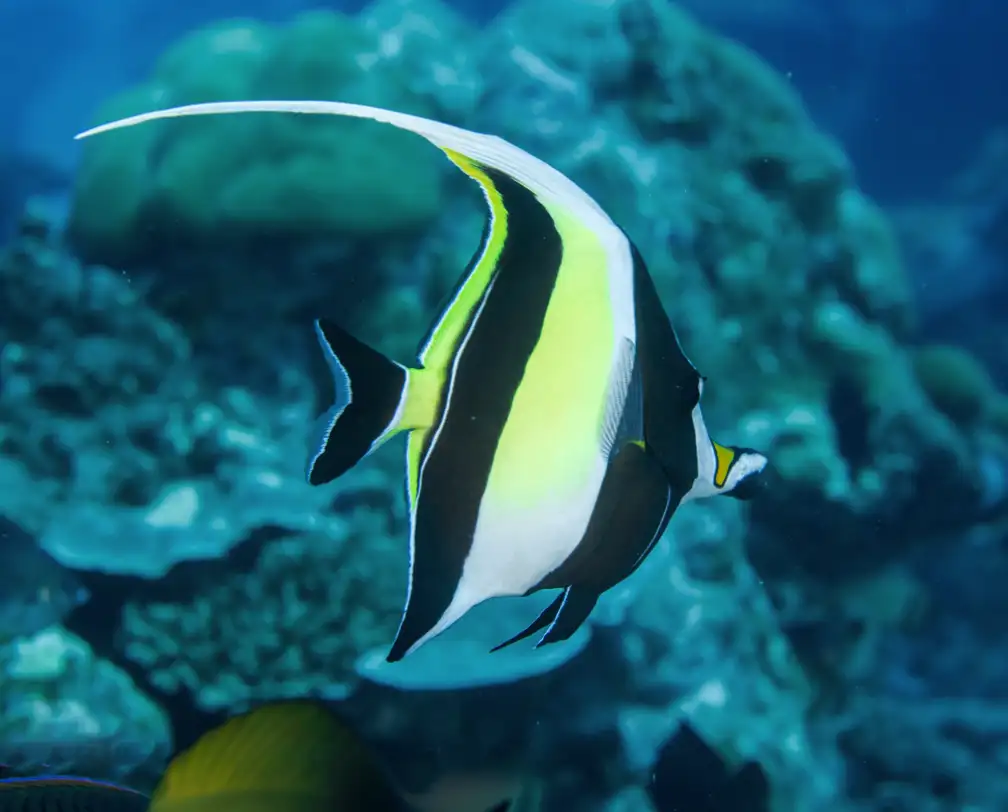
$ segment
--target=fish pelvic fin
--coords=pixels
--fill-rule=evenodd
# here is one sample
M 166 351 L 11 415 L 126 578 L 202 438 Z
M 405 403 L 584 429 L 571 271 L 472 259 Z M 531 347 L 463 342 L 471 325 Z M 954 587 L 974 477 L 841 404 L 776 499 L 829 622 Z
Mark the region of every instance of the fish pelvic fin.
M 550 627 L 554 622 L 563 605 L 567 595 L 568 587 L 545 609 L 539 615 L 526 629 L 491 649 L 491 653 L 495 652 L 514 644 Z
M 316 334 L 335 383 L 334 403 L 319 419 L 312 443 L 306 468 L 306 478 L 310 484 L 319 485 L 333 481 L 401 431 L 431 426 L 439 398 L 439 378 L 422 369 L 410 369 L 394 361 L 356 338 L 332 321 L 320 320 L 315 323 Z
M 206 812 L 236 810 L 247 812 L 330 812 L 335 809 L 366 809 L 378 812 L 399 812 L 402 800 L 368 747 L 346 723 L 324 705 L 310 701 L 284 701 L 266 705 L 233 718 L 202 736 L 196 743 L 173 759 L 152 796 L 149 812 Z
M 563 601 L 556 615 L 536 644 L 535 648 L 568 640 L 588 619 L 600 596 L 600 592 L 590 587 L 571 586 L 563 594 Z
M 495 652 L 534 635 L 543 632 L 535 648 L 569 639 L 589 617 L 600 596 L 598 591 L 588 587 L 568 586 L 526 629 L 490 650 Z

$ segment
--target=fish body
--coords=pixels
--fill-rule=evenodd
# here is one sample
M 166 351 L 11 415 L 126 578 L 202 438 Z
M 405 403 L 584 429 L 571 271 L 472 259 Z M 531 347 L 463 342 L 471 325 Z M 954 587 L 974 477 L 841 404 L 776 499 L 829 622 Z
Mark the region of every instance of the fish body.
M 0 571 L 18 576 L 6 579 L 0 594 L 0 642 L 32 635 L 63 620 L 70 611 L 88 600 L 89 593 L 72 571 L 64 567 L 38 545 L 35 539 L 14 521 L 0 514 Z
M 315 701 L 291 700 L 266 705 L 234 717 L 202 736 L 196 743 L 173 758 L 150 798 L 125 786 L 67 776 L 0 779 L 0 812 L 337 812 L 537 812 L 539 793 L 537 783 L 502 775 L 474 775 L 442 778 L 424 793 L 407 794 L 397 787 L 360 736 L 337 712 Z
M 471 608 L 492 597 L 517 596 L 552 587 L 564 589 L 545 625 L 544 643 L 563 638 L 586 617 L 597 597 L 640 565 L 681 502 L 725 492 L 741 496 L 767 463 L 763 454 L 714 444 L 699 411 L 703 380 L 683 352 L 638 249 L 588 194 L 557 170 L 502 139 L 387 110 L 344 103 L 268 101 L 200 104 L 143 114 L 92 129 L 78 138 L 159 118 L 258 111 L 324 114 L 374 119 L 424 136 L 482 189 L 489 215 L 479 248 L 423 342 L 412 368 L 395 363 L 328 320 L 316 322 L 316 333 L 335 382 L 334 404 L 321 418 L 306 474 L 312 485 L 332 481 L 397 434 L 406 433 L 406 493 L 410 517 L 410 574 L 405 610 L 387 660 L 396 662 L 452 625 Z M 648 495 L 642 517 L 620 504 L 640 487 Z
M 335 324 L 320 325 L 319 336 L 338 383 L 335 409 L 324 418 L 318 450 L 309 464 L 309 480 L 321 484 L 343 473 L 359 456 L 348 458 L 349 432 L 369 443 L 365 452 L 398 431 L 407 430 L 407 493 L 411 518 L 411 581 L 402 626 L 388 658 L 397 660 L 451 625 L 469 609 L 488 598 L 527 593 L 546 574 L 557 568 L 581 542 L 606 472 L 612 441 L 604 427 L 619 423 L 626 394 L 635 338 L 629 248 L 619 232 L 574 192 L 550 193 L 541 183 L 537 194 L 511 177 L 449 149 L 449 157 L 482 186 L 492 214 L 482 247 L 452 302 L 434 325 L 420 350 L 417 369 L 397 369 L 385 359 L 355 364 L 356 347 Z M 354 394 L 382 366 L 389 374 L 373 391 L 386 393 L 382 405 L 368 405 L 366 393 L 357 403 L 372 416 L 382 415 L 376 430 L 360 435 L 352 427 Z

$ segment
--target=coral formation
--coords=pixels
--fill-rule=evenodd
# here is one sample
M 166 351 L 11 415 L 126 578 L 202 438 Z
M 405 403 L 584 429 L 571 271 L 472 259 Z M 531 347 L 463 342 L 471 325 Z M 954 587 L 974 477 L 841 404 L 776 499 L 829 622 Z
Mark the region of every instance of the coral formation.
M 284 538 L 267 545 L 249 572 L 238 572 L 205 586 L 186 603 L 131 603 L 124 608 L 121 643 L 125 657 L 143 666 L 158 687 L 171 694 L 183 688 L 191 692 L 201 707 L 210 710 L 245 708 L 258 701 L 280 697 L 319 696 L 337 700 L 348 696 L 356 680 L 354 666 L 359 654 L 374 646 L 387 643 L 395 633 L 406 576 L 399 564 L 404 552 L 400 539 L 389 537 L 389 516 L 383 511 L 362 507 L 341 518 L 331 518 L 313 531 Z
M 129 677 L 108 662 L 95 657 L 87 643 L 54 626 L 31 637 L 0 647 L 0 667 L 5 675 L 0 685 L 0 758 L 7 767 L 25 773 L 42 770 L 53 773 L 76 772 L 116 780 L 136 780 L 149 783 L 157 777 L 173 746 L 169 724 L 164 712 L 138 690 Z
M 933 345 L 918 349 L 913 358 L 914 368 L 918 382 L 936 408 L 957 424 L 968 426 L 984 418 L 995 397 L 995 387 L 987 371 L 978 360 L 962 349 L 951 346 Z
M 308 379 L 292 370 L 282 379 L 285 386 L 268 401 L 245 389 L 211 387 L 182 330 L 147 305 L 142 291 L 122 274 L 100 266 L 85 266 L 60 251 L 52 234 L 24 233 L 0 255 L 0 323 L 2 392 L 0 398 L 0 473 L 7 484 L 2 509 L 43 540 L 43 546 L 60 561 L 74 567 L 159 576 L 179 560 L 220 556 L 256 528 L 267 524 L 306 529 L 333 493 L 307 488 L 300 470 L 306 435 L 313 419 L 312 388 Z
M 417 229 L 438 212 L 440 175 L 433 149 L 389 128 L 363 122 L 322 120 L 314 117 L 255 116 L 244 120 L 225 119 L 180 121 L 118 133 L 86 143 L 69 228 L 84 259 L 120 266 L 135 265 L 182 246 L 333 236 L 385 235 Z M 372 103 L 419 113 L 430 112 L 408 89 L 401 65 L 379 59 L 380 39 L 352 20 L 332 11 L 303 13 L 288 25 L 276 29 L 250 20 L 223 22 L 192 33 L 163 54 L 150 80 L 112 100 L 97 114 L 103 121 L 160 106 L 241 99 L 296 98 L 335 98 Z

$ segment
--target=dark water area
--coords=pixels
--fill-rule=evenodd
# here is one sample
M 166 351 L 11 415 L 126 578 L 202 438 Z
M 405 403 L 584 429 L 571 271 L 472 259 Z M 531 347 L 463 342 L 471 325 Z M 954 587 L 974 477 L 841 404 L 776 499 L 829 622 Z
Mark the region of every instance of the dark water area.
M 971 163 L 988 132 L 1008 124 L 1008 109 L 1003 86 L 1008 65 L 1003 47 L 1008 31 L 1008 11 L 993 3 L 939 3 L 927 18 L 900 25 L 898 3 L 888 5 L 889 27 L 864 30 L 840 10 L 841 4 L 823 14 L 823 27 L 775 30 L 764 23 L 723 22 L 720 29 L 746 43 L 790 77 L 820 122 L 841 136 L 866 191 L 888 203 L 906 203 L 943 194 L 950 180 Z M 859 115 L 856 121 L 845 120 L 841 109 L 853 94 L 859 98 Z

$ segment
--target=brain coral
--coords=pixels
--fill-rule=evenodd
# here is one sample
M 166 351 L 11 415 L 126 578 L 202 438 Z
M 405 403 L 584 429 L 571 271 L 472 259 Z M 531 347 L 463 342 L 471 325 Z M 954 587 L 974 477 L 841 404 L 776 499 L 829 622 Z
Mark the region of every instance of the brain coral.
M 119 132 L 85 143 L 69 224 L 76 246 L 85 259 L 124 267 L 181 247 L 300 236 L 381 235 L 413 230 L 435 215 L 440 199 L 440 170 L 436 153 L 420 140 L 372 123 L 288 116 L 255 116 L 174 121 Z M 280 98 L 337 99 L 392 107 L 422 114 L 428 111 L 406 87 L 406 78 L 395 64 L 378 60 L 379 38 L 351 19 L 330 11 L 303 13 L 286 26 L 275 28 L 247 20 L 221 22 L 187 35 L 164 54 L 148 81 L 110 100 L 95 117 L 102 121 L 157 108 L 205 101 Z

